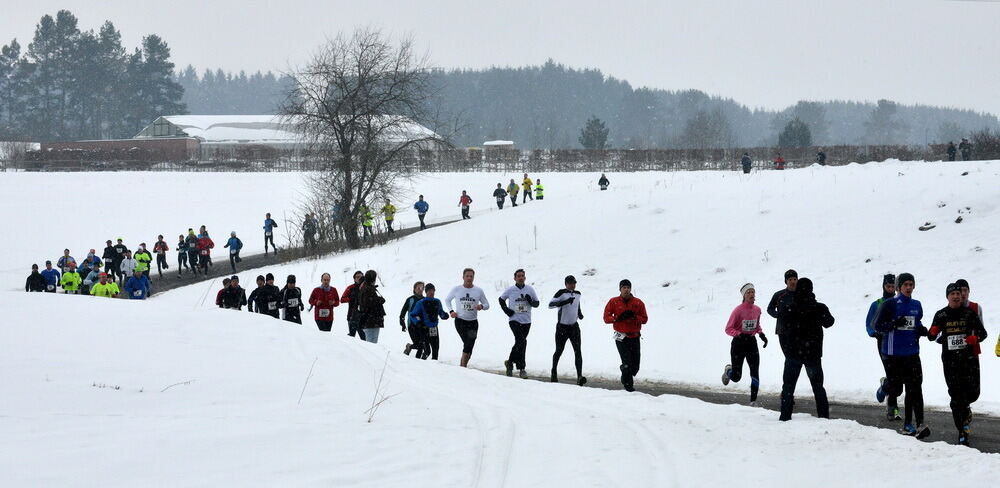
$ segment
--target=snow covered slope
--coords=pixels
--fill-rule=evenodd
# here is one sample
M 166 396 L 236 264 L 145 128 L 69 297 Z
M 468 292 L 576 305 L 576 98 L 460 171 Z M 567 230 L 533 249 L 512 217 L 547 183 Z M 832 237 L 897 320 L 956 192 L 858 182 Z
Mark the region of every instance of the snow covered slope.
M 1000 467 L 1000 457 L 942 443 L 928 444 L 847 421 L 822 421 L 803 414 L 788 423 L 778 423 L 771 412 L 745 407 L 724 407 L 678 397 L 658 397 L 518 380 L 462 369 L 449 364 L 419 361 L 337 334 L 332 335 L 250 314 L 201 308 L 167 296 L 146 302 L 0 292 L 4 309 L 12 311 L 0 328 L 0 383 L 5 388 L 0 408 L 0 466 L 4 486 L 401 486 L 413 487 L 590 486 L 723 486 L 736 480 L 771 486 L 863 486 L 877 479 L 884 486 L 920 486 L 937 482 L 979 487 L 992 484 Z M 368 424 L 367 414 L 384 368 L 382 395 L 391 395 Z M 896 459 L 927 460 L 918 464 L 885 462 L 888 451 Z M 591 344 L 598 342 L 595 332 L 587 333 Z
M 882 273 L 908 271 L 917 277 L 915 297 L 923 302 L 927 321 L 944 304 L 945 285 L 962 276 L 971 282 L 973 298 L 983 305 L 991 339 L 982 360 L 983 394 L 975 409 L 1000 412 L 1000 361 L 990 353 L 1000 329 L 992 319 L 1000 289 L 992 271 L 1000 245 L 1000 217 L 996 203 L 996 188 L 1000 187 L 1000 166 L 995 162 L 945 163 L 891 162 L 754 173 L 748 177 L 734 172 L 688 172 L 609 175 L 613 186 L 608 192 L 595 191 L 596 175 L 542 175 L 547 188 L 547 199 L 422 233 L 382 248 L 267 269 L 280 277 L 293 272 L 307 292 L 326 271 L 342 291 L 355 268 L 379 270 L 390 314 L 381 341 L 389 349 L 400 352 L 408 336 L 391 325 L 414 280 L 434 282 L 443 294 L 460 281 L 461 270 L 468 265 L 478 270 L 477 280 L 493 301 L 494 308 L 484 313 L 472 365 L 500 369 L 514 339 L 495 301 L 519 267 L 527 270 L 528 280 L 546 300 L 562 286 L 563 276 L 574 273 L 580 282 L 586 319 L 582 323 L 586 374 L 615 374 L 619 361 L 608 327 L 600 320 L 605 301 L 617 293 L 618 280 L 630 277 L 636 295 L 645 300 L 651 321 L 644 331 L 641 377 L 715 386 L 729 357 L 729 339 L 722 330 L 744 282 L 755 282 L 762 309 L 773 291 L 783 287 L 782 274 L 789 267 L 814 280 L 818 300 L 827 303 L 838 322 L 826 333 L 825 357 L 827 387 L 834 398 L 870 401 L 882 372 L 873 340 L 866 336 L 863 322 L 870 302 L 879 296 Z M 537 310 L 527 349 L 528 370 L 547 373 L 553 349 L 554 311 Z M 452 196 L 459 188 L 488 188 L 515 175 L 464 174 L 433 176 L 414 184 L 424 192 Z M 948 398 L 941 370 L 939 345 L 923 342 L 924 395 L 930 405 L 947 406 Z M 775 344 L 762 351 L 761 382 L 764 390 L 780 391 L 781 352 Z M 157 298 L 189 307 L 198 305 L 208 286 L 198 285 Z M 450 321 L 442 334 L 442 360 L 456 363 L 462 347 Z M 335 330 L 346 331 L 343 312 L 338 310 Z M 924 233 L 916 229 L 928 220 L 938 226 Z M 561 371 L 570 373 L 572 355 L 563 359 Z M 773 333 L 773 319 L 763 318 L 765 332 Z M 477 210 L 492 204 L 481 197 L 476 200 Z M 748 389 L 746 382 L 729 388 Z M 798 391 L 809 394 L 807 382 Z

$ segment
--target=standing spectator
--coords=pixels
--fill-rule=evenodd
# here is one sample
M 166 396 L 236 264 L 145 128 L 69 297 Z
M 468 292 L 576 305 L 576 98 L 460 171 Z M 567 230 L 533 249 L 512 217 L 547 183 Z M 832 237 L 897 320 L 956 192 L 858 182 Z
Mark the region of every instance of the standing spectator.
M 604 191 L 608 189 L 610 183 L 609 180 L 603 172 L 600 177 L 598 183 L 601 191 Z
M 46 288 L 46 279 L 39 273 L 37 264 L 33 264 L 31 274 L 26 278 L 25 291 L 28 292 L 44 292 Z
M 71 265 L 75 268 L 77 264 L 76 260 L 70 254 L 70 249 L 64 249 L 64 255 L 59 258 L 56 265 L 62 273 L 66 273 Z
M 956 159 L 957 149 L 953 141 L 949 141 L 947 148 L 948 160 L 951 161 L 955 161 Z
M 821 149 L 817 154 L 816 157 L 816 161 L 819 165 L 824 166 L 826 165 L 826 161 L 827 157 L 825 152 Z
M 54 293 L 56 292 L 56 288 L 59 283 L 61 273 L 52 267 L 52 263 L 50 260 L 46 260 L 45 265 L 46 269 L 40 272 L 45 281 L 45 292 Z
M 526 203 L 527 199 L 532 199 L 532 187 L 533 183 L 530 177 L 525 172 L 524 177 L 522 182 L 523 192 L 524 194 L 522 203 Z
M 264 233 L 265 257 L 268 252 L 268 245 L 269 241 L 275 257 L 277 253 L 277 247 L 274 242 L 273 236 L 274 228 L 278 227 L 278 225 L 271 217 L 271 213 L 266 213 L 263 227 Z
M 169 268 L 165 255 L 169 248 L 168 244 L 164 240 L 163 235 L 158 235 L 158 239 L 154 246 L 153 250 L 156 255 L 156 263 L 158 271 L 158 275 L 162 280 L 162 270 Z
M 229 249 L 229 259 L 233 273 L 236 273 L 236 264 L 242 262 L 239 253 L 243 246 L 242 242 L 236 235 L 235 231 L 232 231 L 229 239 L 224 247 Z
M 317 246 L 316 235 L 317 227 L 316 222 L 311 213 L 306 213 L 302 226 L 304 241 L 304 246 L 307 245 L 315 250 Z
M 418 201 L 414 204 L 413 208 L 417 211 L 420 224 L 420 229 L 423 230 L 427 228 L 425 224 L 425 215 L 429 209 L 429 205 L 424 199 L 424 195 L 419 195 Z
M 394 233 L 393 225 L 394 219 L 395 214 L 397 210 L 395 206 L 391 204 L 390 200 L 387 198 L 385 204 L 381 210 L 381 212 L 384 216 L 387 227 L 387 232 L 390 234 Z
M 341 304 L 336 288 L 331 286 L 331 276 L 328 272 L 321 275 L 321 284 L 313 290 L 309 298 L 309 304 L 314 310 L 314 316 L 317 326 L 320 331 L 328 332 L 332 330 L 332 325 L 334 318 L 334 313 L 333 309 Z
M 780 153 L 778 153 L 776 158 L 773 161 L 773 162 L 775 169 L 780 170 L 784 170 L 786 165 L 786 160 L 782 157 Z
M 741 158 L 741 163 L 742 169 L 744 174 L 750 174 L 752 167 L 752 160 L 746 151 Z
M 959 145 L 959 150 L 961 154 L 963 161 L 967 161 L 971 160 L 971 156 L 972 146 L 970 142 L 967 138 L 962 138 L 962 139 Z
M 544 200 L 544 188 L 540 179 L 540 178 L 536 180 L 535 191 L 535 199 L 540 200 Z
M 824 384 L 824 375 L 822 367 L 823 329 L 831 327 L 835 322 L 826 305 L 816 301 L 811 280 L 804 278 L 797 280 L 792 302 L 782 302 L 779 315 L 784 322 L 783 338 L 784 342 L 783 350 L 785 357 L 779 421 L 791 420 L 794 403 L 794 393 L 797 381 L 804 366 L 814 393 L 818 418 L 829 418 L 829 404 Z
M 377 275 L 374 270 L 367 270 L 364 275 L 364 280 L 359 295 L 358 312 L 360 323 L 360 327 L 364 330 L 366 342 L 377 343 L 379 335 L 380 329 L 384 327 L 384 319 L 385 313 L 384 306 L 385 300 L 378 292 L 376 283 Z
M 461 212 L 463 220 L 470 219 L 470 206 L 473 200 L 467 195 L 467 191 L 463 190 L 460 198 L 459 205 L 461 208 Z

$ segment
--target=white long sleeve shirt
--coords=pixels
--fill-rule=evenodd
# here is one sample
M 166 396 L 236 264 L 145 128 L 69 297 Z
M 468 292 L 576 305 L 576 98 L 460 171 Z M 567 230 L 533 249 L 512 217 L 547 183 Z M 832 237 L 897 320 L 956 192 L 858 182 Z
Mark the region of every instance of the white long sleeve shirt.
M 475 304 L 480 304 L 483 310 L 489 309 L 489 303 L 482 289 L 475 285 L 467 289 L 464 285 L 460 285 L 453 288 L 446 298 L 445 301 L 450 310 L 456 312 L 458 318 L 468 321 L 478 320 L 478 312 L 475 308 Z
M 529 285 L 525 284 L 520 288 L 516 285 L 511 286 L 502 294 L 500 298 L 506 301 L 507 307 L 515 313 L 510 316 L 509 320 L 521 324 L 529 324 L 532 322 L 531 317 L 531 311 L 533 304 L 537 304 L 539 300 L 534 289 Z

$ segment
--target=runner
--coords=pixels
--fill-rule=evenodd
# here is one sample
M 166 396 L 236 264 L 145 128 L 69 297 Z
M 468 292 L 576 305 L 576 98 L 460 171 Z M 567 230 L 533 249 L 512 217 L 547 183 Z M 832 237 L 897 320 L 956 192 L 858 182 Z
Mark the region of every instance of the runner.
M 136 262 L 136 269 L 139 270 L 149 279 L 152 260 L 152 256 L 146 248 L 146 243 L 141 243 L 138 249 L 134 254 L 134 258 Z
M 895 295 L 896 290 L 895 285 L 895 276 L 891 274 L 887 274 L 883 276 L 882 292 L 882 297 L 874 301 L 870 306 L 866 319 L 866 329 L 869 336 L 876 338 L 879 355 L 886 375 L 888 374 L 887 356 L 881 353 L 883 340 L 884 336 L 875 330 L 874 320 L 878 311 L 878 307 L 887 300 L 892 299 Z M 886 418 L 890 421 L 895 421 L 902 420 L 898 407 L 897 396 L 888 396 Z
M 432 360 L 438 360 L 439 346 L 439 330 L 438 326 L 439 320 L 446 320 L 450 317 L 444 310 L 441 301 L 435 297 L 436 290 L 433 284 L 429 283 L 423 288 L 426 295 L 413 306 L 409 314 L 413 323 L 412 327 L 416 326 L 420 331 L 420 337 L 423 341 L 423 353 L 417 355 L 422 359 L 426 360 L 430 354 Z
M 513 207 L 519 206 L 516 201 L 520 186 L 515 182 L 513 178 L 511 178 L 509 183 L 506 189 L 506 191 L 509 196 L 511 201 Z
M 470 208 L 472 201 L 471 197 L 467 193 L 464 189 L 460 198 L 459 205 L 461 208 L 462 216 L 463 220 L 470 219 Z
M 366 205 L 362 205 L 360 211 L 360 215 L 362 220 L 363 234 L 363 240 L 367 241 L 368 237 L 374 237 L 373 228 L 373 216 L 370 210 Z
M 232 231 L 228 240 L 224 247 L 229 249 L 229 261 L 231 265 L 231 268 L 234 273 L 236 272 L 236 264 L 242 261 L 239 255 L 241 248 L 242 250 L 243 245 L 242 241 L 236 236 L 236 232 Z
M 125 284 L 124 289 L 126 295 L 129 299 L 138 300 L 145 300 L 148 296 L 150 292 L 150 282 L 147 276 L 140 270 L 137 268 L 133 270 L 133 276 L 129 278 Z
M 425 201 L 423 195 L 419 195 L 419 199 L 412 207 L 418 212 L 418 218 L 420 222 L 420 229 L 424 230 L 427 228 L 425 224 L 425 216 L 429 208 L 429 204 Z
M 124 257 L 121 261 L 119 270 L 122 275 L 131 278 L 134 272 L 137 268 L 137 261 L 132 258 L 132 252 L 126 249 Z M 123 279 L 123 285 L 126 280 Z
M 222 302 L 223 308 L 241 311 L 243 306 L 244 306 L 248 303 L 245 291 L 239 284 L 239 279 L 237 275 L 233 275 L 230 279 L 229 285 L 223 289 L 222 298 Z
M 216 305 L 220 308 L 224 308 L 224 304 L 223 299 L 224 295 L 229 287 L 230 281 L 231 283 L 231 278 L 227 277 L 222 280 L 223 287 L 217 292 L 216 301 Z
M 113 280 L 115 271 L 117 268 L 116 262 L 117 258 L 117 254 L 111 240 L 110 239 L 106 241 L 106 246 L 103 251 L 102 257 L 104 264 L 104 272 L 109 274 L 109 279 Z
M 531 325 L 531 309 L 539 307 L 539 300 L 535 291 L 530 285 L 525 284 L 526 275 L 524 269 L 517 269 L 514 274 L 515 284 L 507 289 L 498 299 L 501 308 L 509 318 L 509 325 L 514 336 L 514 344 L 511 350 L 508 360 L 504 361 L 505 370 L 508 377 L 512 375 L 513 368 L 516 366 L 522 379 L 526 379 L 528 376 L 525 370 L 525 359 L 527 340 Z
M 329 332 L 332 330 L 332 325 L 334 318 L 334 308 L 340 305 L 340 298 L 336 289 L 331 286 L 331 276 L 328 272 L 321 275 L 321 284 L 312 291 L 309 300 L 310 308 L 314 310 L 314 319 L 320 331 Z
M 525 173 L 524 178 L 522 182 L 523 192 L 523 199 L 522 203 L 526 203 L 527 199 L 532 199 L 532 188 L 533 182 L 529 177 L 527 173 Z
M 90 290 L 90 294 L 94 296 L 110 298 L 116 298 L 120 292 L 119 287 L 114 283 L 109 281 L 109 275 L 106 271 L 99 274 L 99 282 L 94 284 Z
M 267 309 L 265 290 L 265 277 L 262 275 L 258 275 L 255 280 L 256 284 L 256 288 L 251 292 L 248 298 L 248 312 L 263 314 Z
M 404 348 L 404 354 L 408 356 L 412 349 L 416 349 L 416 357 L 421 357 L 423 352 L 425 331 L 419 330 L 421 326 L 417 323 L 414 320 L 409 314 L 418 301 L 424 298 L 423 294 L 424 286 L 423 282 L 419 281 L 413 284 L 413 294 L 404 301 L 399 317 L 399 324 L 404 332 L 408 331 L 411 342 L 406 344 Z
M 131 269 L 126 273 L 122 271 L 122 262 L 126 259 L 129 249 L 123 244 L 123 238 L 119 237 L 114 248 L 116 255 L 113 268 L 113 280 L 116 276 L 118 281 L 122 284 L 120 285 L 124 287 L 125 280 L 133 275 Z
M 187 268 L 190 272 L 191 268 L 188 264 L 189 245 L 185 240 L 183 235 L 179 235 L 179 240 L 176 247 L 178 263 L 178 276 L 183 275 L 183 269 Z
M 45 260 L 45 270 L 40 272 L 45 281 L 45 292 L 55 293 L 60 280 L 61 273 L 52 267 L 52 262 L 49 260 Z
M 535 200 L 544 200 L 544 188 L 539 177 L 536 182 L 535 189 Z
M 496 200 L 496 202 L 498 209 L 502 210 L 508 193 L 503 189 L 501 183 L 497 183 L 497 188 L 494 190 L 493 195 Z
M 277 320 L 279 316 L 282 289 L 281 291 L 274 283 L 274 277 L 272 273 L 267 273 L 265 279 L 265 287 L 258 295 L 258 303 L 263 303 L 265 308 L 263 313 L 271 316 Z
M 760 325 L 761 309 L 755 305 L 755 289 L 753 283 L 747 283 L 741 287 L 742 303 L 733 310 L 725 328 L 726 334 L 732 337 L 730 350 L 731 362 L 726 365 L 722 379 L 723 385 L 728 385 L 730 381 L 739 382 L 742 376 L 743 364 L 745 359 L 749 367 L 751 377 L 750 394 L 750 405 L 755 407 L 759 389 L 759 371 L 760 357 L 755 335 L 759 335 L 765 349 L 768 341 Z
M 163 236 L 159 234 L 157 242 L 154 245 L 153 251 L 156 255 L 156 263 L 159 277 L 162 279 L 162 269 L 168 269 L 168 264 L 165 255 L 169 248 L 168 244 L 164 240 Z
M 767 313 L 772 317 L 776 319 L 776 324 L 775 333 L 778 337 L 780 346 L 784 354 L 786 347 L 785 342 L 783 338 L 784 320 L 779 314 L 779 309 L 789 307 L 794 301 L 794 293 L 796 289 L 798 278 L 797 272 L 793 269 L 788 269 L 784 275 L 784 279 L 786 287 L 774 293 L 767 307 Z
M 76 264 L 74 262 L 69 264 L 67 270 L 61 275 L 60 284 L 66 294 L 78 294 L 80 285 L 82 280 L 79 274 L 76 270 Z
M 199 256 L 199 265 L 202 273 L 207 275 L 209 266 L 212 266 L 211 251 L 214 247 L 214 242 L 210 237 L 206 229 L 197 237 L 197 248 Z
M 271 217 L 271 213 L 266 213 L 263 227 L 264 235 L 265 257 L 268 253 L 268 242 L 270 244 L 276 257 L 277 252 L 277 246 L 275 245 L 273 236 L 274 230 L 278 225 Z
M 188 235 L 184 238 L 188 249 L 188 259 L 190 268 L 193 273 L 197 275 L 200 267 L 200 251 L 198 248 L 198 239 L 192 228 L 188 228 Z
M 620 295 L 609 300 L 604 311 L 604 321 L 608 324 L 612 324 L 614 332 L 613 336 L 622 362 L 620 367 L 622 384 L 626 391 L 634 392 L 634 379 L 639 370 L 641 357 L 640 342 L 642 324 L 647 324 L 648 318 L 644 304 L 641 300 L 632 295 L 632 285 L 629 279 L 622 279 L 619 284 Z
M 348 303 L 348 312 L 347 319 L 349 330 L 348 335 L 354 337 L 357 333 L 360 340 L 365 340 L 364 331 L 359 328 L 359 321 L 357 313 L 358 304 L 357 295 L 363 282 L 364 273 L 357 271 L 353 275 L 353 283 L 345 288 L 344 292 L 341 296 L 341 303 Z
M 460 361 L 460 367 L 467 367 L 473 351 L 478 333 L 478 311 L 489 309 L 489 303 L 482 289 L 474 285 L 475 271 L 471 268 L 465 268 L 463 272 L 463 284 L 453 288 L 446 298 L 445 303 L 449 308 L 449 316 L 455 319 L 456 330 L 463 343 L 463 351 Z
M 376 284 L 377 274 L 374 270 L 367 270 L 364 275 L 363 285 L 358 293 L 358 302 L 357 314 L 359 318 L 359 327 L 363 329 L 365 334 L 365 341 L 372 343 L 377 343 L 380 331 L 384 326 L 384 318 L 386 314 L 384 307 L 385 299 L 377 292 L 378 285 Z
M 380 211 L 384 216 L 385 221 L 387 226 L 387 232 L 390 234 L 394 233 L 394 230 L 392 226 L 394 221 L 394 217 L 397 209 L 394 205 L 393 206 L 388 198 L 385 203 L 385 204 Z
M 955 282 L 959 287 L 962 294 L 962 305 L 973 310 L 979 318 L 981 322 L 985 323 L 983 319 L 983 312 L 982 308 L 978 303 L 970 301 L 970 289 L 968 281 L 964 279 L 959 279 Z
M 302 299 L 301 289 L 295 285 L 296 281 L 295 275 L 288 275 L 286 282 L 286 287 L 281 290 L 280 299 L 280 305 L 284 312 L 283 320 L 296 323 L 301 324 L 300 312 L 304 310 L 304 306 Z
M 884 302 L 879 308 L 875 320 L 875 330 L 884 334 L 882 353 L 887 356 L 887 373 L 876 393 L 876 398 L 881 404 L 887 396 L 900 396 L 905 388 L 904 415 L 904 425 L 900 432 L 905 435 L 916 436 L 919 440 L 930 434 L 929 428 L 923 424 L 924 418 L 924 409 L 922 391 L 922 367 L 919 355 L 919 337 L 927 335 L 928 331 L 922 324 L 922 305 L 911 296 L 915 287 L 915 277 L 909 273 L 903 273 L 897 276 L 897 296 Z M 916 420 L 916 427 L 912 424 Z
M 26 278 L 25 291 L 28 292 L 44 292 L 46 288 L 46 278 L 39 273 L 37 264 L 32 264 L 30 275 Z
M 577 375 L 577 385 L 582 386 L 588 381 L 582 374 L 582 365 L 581 334 L 578 320 L 583 320 L 581 309 L 581 293 L 575 289 L 577 282 L 574 276 L 570 275 L 564 279 L 565 288 L 558 291 L 550 301 L 547 308 L 558 309 L 555 336 L 555 351 L 553 355 L 550 382 L 558 382 L 557 368 L 559 360 L 564 349 L 566 341 L 569 340 L 574 350 L 575 364 Z
M 782 383 L 780 421 L 791 420 L 794 404 L 794 393 L 797 381 L 804 367 L 815 397 L 818 418 L 829 418 L 829 404 L 824 384 L 824 373 L 822 367 L 823 330 L 832 326 L 835 321 L 826 305 L 816 301 L 811 280 L 804 278 L 797 281 L 791 302 L 783 301 L 779 313 L 779 319 L 783 325 L 783 352 L 785 357 Z
M 928 336 L 929 340 L 935 340 L 942 345 L 942 360 L 945 379 L 951 400 L 950 405 L 955 425 L 958 431 L 958 443 L 968 446 L 971 432 L 972 413 L 971 404 L 978 400 L 981 390 L 979 356 L 981 352 L 979 344 L 987 338 L 987 333 L 977 312 L 971 308 L 963 305 L 963 298 L 966 294 L 958 282 L 947 285 L 946 292 L 948 305 L 935 313 Z
M 71 264 L 75 267 L 78 265 L 74 257 L 70 255 L 70 249 L 64 249 L 64 255 L 59 258 L 56 265 L 59 269 L 61 273 L 65 273 L 68 271 Z

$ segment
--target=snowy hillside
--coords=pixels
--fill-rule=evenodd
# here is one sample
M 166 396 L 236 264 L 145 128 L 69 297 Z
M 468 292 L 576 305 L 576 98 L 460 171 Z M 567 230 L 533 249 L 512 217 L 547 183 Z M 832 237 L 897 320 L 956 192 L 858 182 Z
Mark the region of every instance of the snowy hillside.
M 827 387 L 833 398 L 871 401 L 882 372 L 873 341 L 864 332 L 863 321 L 870 302 L 879 296 L 882 273 L 912 271 L 918 280 L 914 297 L 923 301 L 926 318 L 945 305 L 944 287 L 959 276 L 971 281 L 973 298 L 984 306 L 991 347 L 1000 330 L 991 319 L 1000 288 L 990 273 L 1000 246 L 1000 217 L 995 202 L 1000 170 L 996 163 L 901 163 L 897 162 L 755 173 L 748 177 L 732 172 L 691 172 L 612 175 L 612 190 L 596 192 L 596 175 L 542 175 L 547 188 L 547 200 L 477 216 L 471 220 L 428 231 L 382 248 L 246 273 L 244 283 L 258 273 L 297 274 L 301 288 L 312 288 L 322 272 L 331 272 L 342 291 L 354 269 L 380 271 L 391 325 L 414 280 L 434 282 L 441 291 L 458 284 L 464 266 L 477 268 L 477 280 L 493 301 L 494 308 L 480 316 L 480 335 L 472 362 L 473 366 L 499 369 L 512 344 L 511 332 L 494 299 L 511 283 L 514 269 L 525 267 L 529 281 L 546 299 L 562 286 L 563 276 L 573 273 L 580 281 L 586 319 L 582 321 L 585 373 L 614 376 L 619 362 L 609 328 L 600 321 L 604 303 L 616 292 L 619 279 L 630 277 L 636 294 L 646 302 L 651 321 L 644 331 L 641 377 L 721 387 L 717 381 L 728 358 L 729 340 L 722 330 L 744 282 L 755 282 L 762 307 L 772 292 L 782 287 L 782 274 L 789 267 L 814 280 L 818 299 L 828 304 L 838 323 L 826 333 L 825 359 Z M 433 211 L 457 211 L 435 203 L 463 188 L 482 188 L 515 175 L 434 175 L 415 184 L 424 194 L 444 196 L 431 199 Z M 538 310 L 528 343 L 528 369 L 541 374 L 549 370 L 553 347 L 554 311 Z M 929 405 L 948 406 L 937 344 L 923 343 L 924 395 Z M 1000 388 L 992 388 L 1000 374 L 1000 359 L 983 355 L 983 395 L 975 408 L 1000 412 Z M 776 344 L 762 351 L 761 381 L 763 390 L 780 391 L 781 352 Z M 207 291 L 218 283 L 178 290 L 158 299 L 187 307 L 198 306 Z M 461 347 L 453 325 L 446 323 L 442 337 L 442 360 L 457 363 Z M 408 335 L 391 326 L 382 334 L 381 343 L 392 351 L 401 351 Z M 493 204 L 487 198 L 474 194 L 477 210 Z M 335 330 L 345 332 L 344 313 L 338 309 Z M 924 233 L 916 229 L 928 220 L 938 226 Z M 568 375 L 572 361 L 563 357 L 562 371 Z M 773 320 L 764 317 L 765 331 L 773 333 Z M 808 394 L 808 384 L 801 384 L 798 391 Z
M 511 379 L 438 363 L 412 360 L 378 346 L 245 313 L 204 309 L 169 296 L 145 302 L 2 292 L 5 309 L 17 304 L 0 329 L 0 381 L 5 389 L 0 409 L 0 463 L 4 486 L 403 486 L 415 487 L 588 486 L 722 486 L 736 479 L 773 486 L 810 486 L 823 479 L 831 486 L 861 486 L 880 478 L 885 486 L 915 486 L 933 482 L 954 482 L 955 466 L 962 466 L 961 485 L 988 486 L 1000 468 L 1000 457 L 941 443 L 928 444 L 844 420 L 822 421 L 803 415 L 788 423 L 777 423 L 772 412 L 744 407 L 717 406 L 679 397 L 658 397 Z M 887 477 L 885 452 L 899 459 L 934 459 L 915 469 L 899 469 Z M 392 395 L 367 423 L 376 381 L 384 369 L 383 395 Z M 596 344 L 598 334 L 589 332 L 589 343 Z

